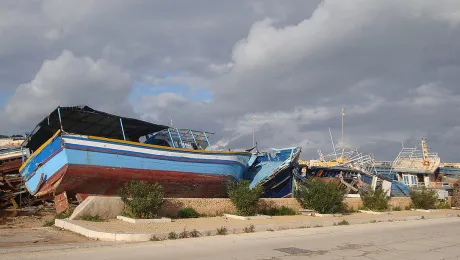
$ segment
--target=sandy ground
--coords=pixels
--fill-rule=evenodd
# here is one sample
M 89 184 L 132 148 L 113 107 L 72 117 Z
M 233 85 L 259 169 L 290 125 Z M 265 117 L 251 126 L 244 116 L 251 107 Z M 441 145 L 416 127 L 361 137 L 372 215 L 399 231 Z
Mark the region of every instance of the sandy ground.
M 79 243 L 92 241 L 80 235 L 53 227 L 43 227 L 46 222 L 54 220 L 54 212 L 41 212 L 31 216 L 14 216 L 17 214 L 6 214 L 7 216 L 0 217 L 0 248 L 31 246 L 36 246 L 52 244 L 56 244 Z
M 376 219 L 391 216 L 395 217 L 422 216 L 436 215 L 444 213 L 459 214 L 459 211 L 449 210 L 441 210 L 443 211 L 429 213 L 425 212 L 409 211 L 394 212 L 392 215 L 376 215 L 364 213 L 355 213 L 350 215 L 346 215 L 342 217 L 315 217 L 298 215 L 296 216 L 280 216 L 265 220 L 244 220 L 228 219 L 224 217 L 199 218 L 191 219 L 177 219 L 170 223 L 133 224 L 118 220 L 111 220 L 104 222 L 94 222 L 78 220 L 71 221 L 83 226 L 92 227 L 98 230 L 107 232 L 130 233 L 165 233 L 173 231 L 177 231 L 198 229 L 214 229 L 222 227 L 246 227 L 252 224 L 254 225 L 275 224 L 294 222 L 305 222 L 305 226 L 314 226 L 315 222 L 320 222 L 330 220 L 337 220 L 338 223 L 343 219 L 365 219 L 374 218 Z

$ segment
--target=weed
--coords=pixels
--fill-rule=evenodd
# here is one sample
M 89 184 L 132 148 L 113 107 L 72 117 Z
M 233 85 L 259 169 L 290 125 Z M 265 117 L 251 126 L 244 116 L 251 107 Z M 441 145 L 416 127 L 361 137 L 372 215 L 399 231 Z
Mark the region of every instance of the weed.
M 52 220 L 47 220 L 43 225 L 43 227 L 46 227 L 53 226 L 55 222 L 54 219 Z
M 211 231 L 207 231 L 206 234 L 206 236 L 211 236 Z
M 220 227 L 222 228 L 217 228 L 217 235 L 227 235 L 228 231 L 226 227 Z
M 184 229 L 179 235 L 178 237 L 181 239 L 190 237 L 190 233 Z
M 294 210 L 285 206 L 280 207 L 282 208 L 271 208 L 265 211 L 264 214 L 272 216 L 282 216 L 293 215 L 297 215 L 297 212 Z
M 178 237 L 178 235 L 174 232 L 170 232 L 168 235 L 168 239 L 173 240 L 177 239 Z
M 315 228 L 324 227 L 322 225 L 318 225 L 318 224 L 314 226 Z
M 451 209 L 451 206 L 448 201 L 442 201 L 437 205 L 437 209 Z
M 333 226 L 337 226 L 337 222 L 336 224 L 334 221 Z
M 159 238 L 154 235 L 150 238 L 150 241 L 161 241 L 163 240 Z
M 391 209 L 394 211 L 401 211 L 402 210 L 400 206 L 399 205 L 394 207 Z
M 66 211 L 56 214 L 54 218 L 57 219 L 64 219 L 69 218 L 72 214 L 73 211 L 71 210 L 66 210 Z
M 179 211 L 177 215 L 178 218 L 198 218 L 200 216 L 196 211 L 196 210 L 190 207 L 186 208 L 184 208 Z
M 274 230 L 272 229 L 267 229 L 267 231 L 274 232 Z M 460 215 L 459 214 L 459 216 L 460 216 Z
M 406 205 L 405 210 L 411 210 L 412 206 L 411 208 L 411 205 L 407 206 Z
M 244 232 L 247 233 L 251 233 L 255 232 L 255 228 L 253 224 L 252 224 L 249 226 L 244 228 Z
M 102 219 L 97 215 L 95 216 L 85 215 L 81 217 L 80 216 L 79 220 L 89 221 L 96 222 L 102 222 L 106 221 Z
M 349 222 L 347 220 L 343 220 L 337 223 L 339 224 L 336 225 L 349 225 Z
M 426 218 L 423 216 L 421 216 L 421 219 L 424 220 Z
M 311 227 L 307 226 L 299 226 L 298 228 L 300 229 L 309 228 Z
M 371 220 L 370 223 L 377 223 L 377 220 Z
M 201 233 L 195 229 L 190 232 L 190 237 L 200 237 L 201 235 Z

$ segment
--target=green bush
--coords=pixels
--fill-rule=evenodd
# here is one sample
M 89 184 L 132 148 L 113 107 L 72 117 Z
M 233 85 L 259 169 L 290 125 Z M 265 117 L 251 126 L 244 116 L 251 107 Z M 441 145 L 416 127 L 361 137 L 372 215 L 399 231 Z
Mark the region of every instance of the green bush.
M 187 207 L 189 208 L 183 208 L 178 212 L 177 217 L 180 218 L 198 218 L 199 216 L 199 215 L 193 208 Z
M 164 202 L 164 194 L 162 186 L 157 183 L 151 184 L 144 181 L 133 181 L 126 183 L 124 188 L 120 189 L 119 193 L 122 200 L 125 204 L 125 214 L 131 217 L 143 219 L 156 218 L 158 217 L 158 212 Z
M 382 187 L 379 187 L 374 190 L 370 189 L 367 191 L 361 191 L 360 194 L 362 202 L 364 207 L 370 210 L 379 211 L 383 211 L 387 209 L 388 209 L 389 205 L 388 205 L 390 198 L 386 196 L 386 194 Z
M 238 182 L 230 182 L 228 186 L 228 195 L 232 202 L 235 206 L 239 215 L 244 216 L 254 216 L 257 212 L 258 204 L 262 191 L 262 187 L 258 185 L 250 189 L 250 182 L 246 180 L 243 180 Z
M 228 231 L 226 227 L 220 227 L 222 228 L 217 228 L 217 230 L 216 234 L 219 235 L 227 235 Z
M 296 215 L 297 213 L 296 211 L 290 208 L 283 206 L 280 208 L 269 208 L 264 214 L 272 216 L 283 216 L 292 215 Z
M 346 195 L 346 191 L 340 188 L 338 184 L 334 182 L 327 183 L 319 179 L 314 178 L 310 178 L 306 183 L 301 183 L 300 185 L 298 197 L 302 206 L 306 209 L 311 209 L 316 211 L 322 214 L 332 214 L 340 212 L 344 209 L 344 205 L 343 201 Z
M 438 205 L 437 204 L 437 209 L 450 209 L 452 208 L 448 201 L 440 201 Z
M 423 189 L 417 190 L 412 190 L 410 191 L 410 195 L 412 202 L 413 207 L 417 209 L 432 209 L 436 208 L 436 204 L 438 200 L 438 196 L 436 190 L 432 189 L 428 189 L 425 187 L 421 188 Z

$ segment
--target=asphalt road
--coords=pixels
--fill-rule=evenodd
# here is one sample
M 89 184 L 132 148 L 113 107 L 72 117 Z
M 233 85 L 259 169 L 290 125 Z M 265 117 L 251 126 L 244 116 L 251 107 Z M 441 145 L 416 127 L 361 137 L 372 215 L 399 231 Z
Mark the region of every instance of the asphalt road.
M 124 244 L 114 244 L 79 248 L 49 247 L 41 251 L 36 248 L 30 248 L 23 252 L 6 252 L 0 253 L 0 259 L 32 259 L 37 260 L 44 259 L 48 260 L 59 259 L 71 260 L 94 259 L 127 259 L 131 260 L 144 259 L 182 259 L 186 260 L 205 259 L 216 259 L 220 260 L 233 259 L 263 260 L 296 259 L 389 259 L 393 260 L 408 259 L 455 259 L 460 258 L 460 218 L 451 218 L 447 219 L 421 220 L 329 227 L 254 233 L 248 234 L 207 237 L 167 241 Z

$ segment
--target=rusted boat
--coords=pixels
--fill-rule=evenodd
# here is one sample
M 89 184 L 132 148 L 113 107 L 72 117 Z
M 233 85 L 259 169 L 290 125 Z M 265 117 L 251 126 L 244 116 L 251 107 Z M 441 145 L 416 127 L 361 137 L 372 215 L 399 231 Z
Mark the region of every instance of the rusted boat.
M 183 129 L 172 128 L 135 119 L 118 116 L 95 110 L 85 106 L 76 107 L 58 107 L 39 123 L 22 145 L 30 154 L 20 170 L 20 174 L 24 177 L 26 186 L 32 195 L 43 197 L 54 197 L 56 210 L 61 211 L 68 207 L 68 198 L 80 194 L 84 196 L 89 194 L 116 195 L 120 187 L 129 180 L 142 180 L 150 182 L 157 182 L 163 186 L 167 197 L 226 197 L 226 183 L 229 178 L 240 179 L 248 167 L 248 162 L 253 154 L 249 152 L 234 152 L 212 151 L 208 138 L 213 133 Z

